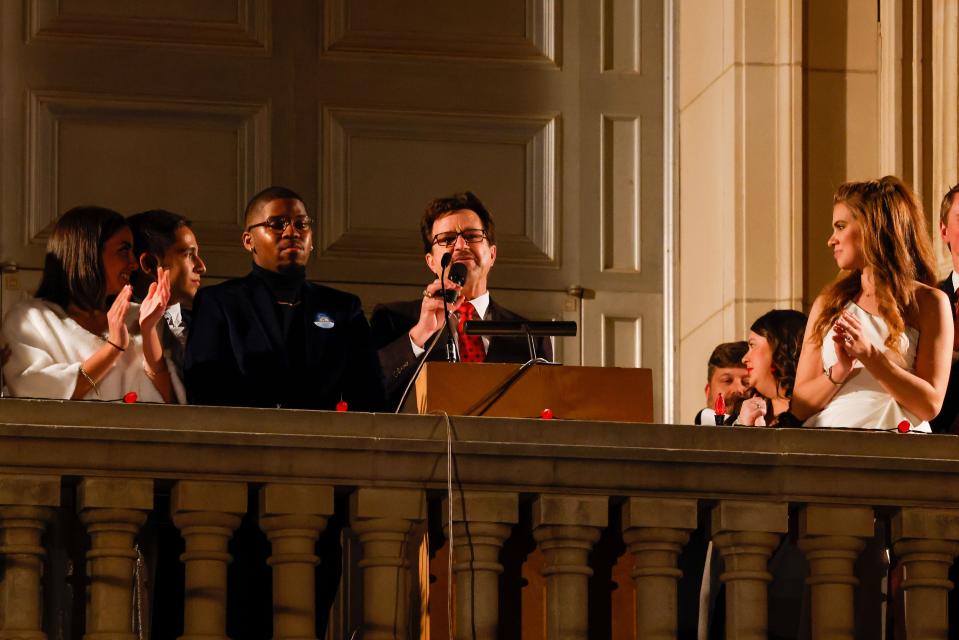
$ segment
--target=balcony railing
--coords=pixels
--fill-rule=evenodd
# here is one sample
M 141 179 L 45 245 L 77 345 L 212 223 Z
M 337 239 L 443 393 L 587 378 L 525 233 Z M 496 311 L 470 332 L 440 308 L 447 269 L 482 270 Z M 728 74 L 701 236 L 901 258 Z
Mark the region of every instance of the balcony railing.
M 704 524 L 724 561 L 727 638 L 767 638 L 768 559 L 789 530 L 807 558 L 811 632 L 817 638 L 856 638 L 857 602 L 856 560 L 863 547 L 874 542 L 875 521 L 887 522 L 893 556 L 903 566 L 904 625 L 908 638 L 947 638 L 948 571 L 959 552 L 959 437 L 883 433 L 469 418 L 15 400 L 2 400 L 0 406 L 0 638 L 40 638 L 57 614 L 42 610 L 58 577 L 42 571 L 70 540 L 43 532 L 70 503 L 87 535 L 85 579 L 77 588 L 86 592 L 85 632 L 90 639 L 133 638 L 135 538 L 154 507 L 157 490 L 169 491 L 171 518 L 184 540 L 182 638 L 226 638 L 227 599 L 236 596 L 227 580 L 230 539 L 251 508 L 270 545 L 267 571 L 272 571 L 272 637 L 316 638 L 316 542 L 331 518 L 343 516 L 356 547 L 345 545 L 343 583 L 329 634 L 346 640 L 356 626 L 365 639 L 407 638 L 411 630 L 445 636 L 445 626 L 424 622 L 409 598 L 416 599 L 415 535 L 433 518 L 448 533 L 452 514 L 455 637 L 464 640 L 512 637 L 590 638 L 598 622 L 590 606 L 591 553 L 614 521 L 625 545 L 634 602 L 610 607 L 614 638 L 671 638 L 676 637 L 678 557 L 691 531 Z M 523 598 L 523 606 L 544 608 L 535 615 L 524 611 L 521 633 L 512 609 L 501 619 L 504 561 L 500 550 L 525 518 L 541 558 L 545 598 Z M 436 619 L 446 615 L 445 590 L 430 604 Z

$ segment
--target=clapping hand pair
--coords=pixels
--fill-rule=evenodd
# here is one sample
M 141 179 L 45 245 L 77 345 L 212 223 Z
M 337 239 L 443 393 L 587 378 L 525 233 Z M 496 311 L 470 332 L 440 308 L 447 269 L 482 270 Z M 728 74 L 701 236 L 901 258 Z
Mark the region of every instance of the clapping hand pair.
M 159 266 L 157 272 L 157 280 L 150 285 L 148 292 L 140 306 L 139 315 L 139 324 L 142 335 L 154 330 L 167 308 L 171 293 L 169 275 L 169 271 Z M 132 297 L 132 287 L 128 283 L 119 293 L 107 313 L 108 327 L 108 340 L 115 346 L 122 349 L 126 349 L 129 343 L 129 333 L 125 320 Z

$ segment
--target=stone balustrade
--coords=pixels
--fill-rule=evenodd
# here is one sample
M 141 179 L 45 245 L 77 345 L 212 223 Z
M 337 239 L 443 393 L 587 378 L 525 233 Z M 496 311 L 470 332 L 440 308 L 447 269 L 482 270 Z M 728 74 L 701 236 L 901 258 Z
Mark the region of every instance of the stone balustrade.
M 64 577 L 48 574 L 58 548 L 45 547 L 45 530 L 72 516 L 89 536 L 80 586 L 89 602 L 82 622 L 87 640 L 135 639 L 137 540 L 162 501 L 183 545 L 179 636 L 189 640 L 229 638 L 228 611 L 238 595 L 230 571 L 236 530 L 251 525 L 269 548 L 261 592 L 272 603 L 272 638 L 317 639 L 319 606 L 328 606 L 316 581 L 322 567 L 343 562 L 328 638 L 392 640 L 426 632 L 413 599 L 420 597 L 415 551 L 425 530 L 451 537 L 453 629 L 456 640 L 507 638 L 586 639 L 597 621 L 594 551 L 616 535 L 630 578 L 617 586 L 633 594 L 629 605 L 605 609 L 616 638 L 668 639 L 677 637 L 679 558 L 692 532 L 706 527 L 723 566 L 726 638 L 767 638 L 767 596 L 774 573 L 769 561 L 784 539 L 797 544 L 807 563 L 809 628 L 813 638 L 863 638 L 857 562 L 879 530 L 902 574 L 900 623 L 909 638 L 949 638 L 949 571 L 959 552 L 959 437 L 884 433 L 625 424 L 453 417 L 453 479 L 447 478 L 445 417 L 7 400 L 0 401 L 0 640 L 47 638 L 58 616 L 42 610 Z M 519 573 L 505 568 L 522 548 L 521 562 L 535 546 L 543 556 L 538 571 L 544 611 L 515 613 L 503 581 Z M 316 542 L 330 529 L 343 532 L 341 557 Z M 446 592 L 432 595 L 429 608 L 447 608 Z M 153 608 L 168 594 L 153 592 Z

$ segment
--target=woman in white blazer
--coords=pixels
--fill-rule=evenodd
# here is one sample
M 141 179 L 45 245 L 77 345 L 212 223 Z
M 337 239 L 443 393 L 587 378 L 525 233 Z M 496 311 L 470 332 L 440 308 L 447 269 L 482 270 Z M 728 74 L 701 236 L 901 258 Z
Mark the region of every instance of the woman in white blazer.
M 42 279 L 34 299 L 16 304 L 5 317 L 2 332 L 9 354 L 3 366 L 4 380 L 12 396 L 22 397 L 116 401 L 122 399 L 156 402 L 183 401 L 185 397 L 181 384 L 163 354 L 157 327 L 170 298 L 169 276 L 160 268 L 157 279 L 140 305 L 131 302 L 130 274 L 137 269 L 131 231 L 122 215 L 101 207 L 77 207 L 67 212 L 56 222 L 49 238 Z

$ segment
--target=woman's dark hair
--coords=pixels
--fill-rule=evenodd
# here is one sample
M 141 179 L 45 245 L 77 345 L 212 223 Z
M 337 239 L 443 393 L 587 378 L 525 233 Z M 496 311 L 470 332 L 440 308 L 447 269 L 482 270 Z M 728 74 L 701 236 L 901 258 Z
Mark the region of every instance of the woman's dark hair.
M 751 326 L 749 330 L 767 339 L 772 353 L 773 375 L 776 381 L 779 393 L 782 397 L 790 398 L 794 388 L 796 371 L 802 345 L 807 320 L 807 316 L 799 311 L 787 309 L 783 310 L 772 310 L 759 317 Z
M 106 310 L 106 280 L 102 259 L 103 247 L 107 240 L 120 230 L 128 226 L 122 215 L 109 209 L 93 206 L 84 206 L 71 209 L 62 215 L 55 224 L 48 241 L 42 278 L 35 297 L 55 303 L 65 309 L 72 304 L 84 310 Z

